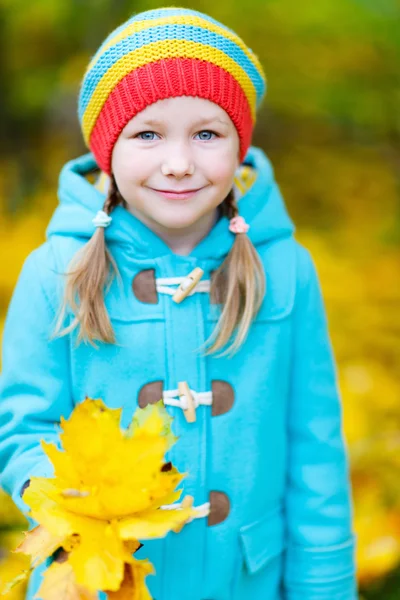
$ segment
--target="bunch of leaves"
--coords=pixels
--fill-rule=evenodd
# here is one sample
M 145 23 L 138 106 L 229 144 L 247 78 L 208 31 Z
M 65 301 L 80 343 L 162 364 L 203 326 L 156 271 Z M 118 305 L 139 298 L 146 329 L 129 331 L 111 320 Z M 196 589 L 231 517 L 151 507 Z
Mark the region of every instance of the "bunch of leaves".
M 25 534 L 25 538 L 15 551 L 30 555 L 30 565 L 6 586 L 5 593 L 27 578 L 34 568 L 56 553 L 63 555 L 63 561 L 53 561 L 44 573 L 43 583 L 37 594 L 44 600 L 57 598 L 95 600 L 98 591 L 105 591 L 111 600 L 151 600 L 144 579 L 155 570 L 149 561 L 135 559 L 134 554 L 142 545 L 139 540 L 163 537 L 171 530 L 178 532 L 184 524 L 197 516 L 187 497 L 174 507 L 169 506 L 180 498 L 182 492 L 175 489 L 184 477 L 171 463 L 165 461 L 165 454 L 176 441 L 171 428 L 172 419 L 161 402 L 136 411 L 128 428 L 120 428 L 121 409 L 108 409 L 102 400 L 87 398 L 75 408 L 69 420 L 61 419 L 60 448 L 53 444 L 42 441 L 43 450 L 54 466 L 54 478 L 32 477 L 23 497 L 37 526 Z

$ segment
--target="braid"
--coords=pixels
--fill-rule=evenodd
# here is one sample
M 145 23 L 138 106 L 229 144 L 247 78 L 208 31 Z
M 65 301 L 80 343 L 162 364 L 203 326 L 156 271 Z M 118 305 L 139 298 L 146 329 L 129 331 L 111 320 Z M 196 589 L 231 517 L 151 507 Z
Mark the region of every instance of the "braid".
M 238 209 L 234 193 L 234 188 L 232 188 L 220 206 L 221 206 L 221 216 L 226 216 L 229 220 L 238 215 Z
M 264 268 L 256 250 L 246 233 L 239 233 L 235 238 L 228 255 L 212 276 L 210 295 L 210 302 L 221 305 L 221 315 L 216 327 L 206 344 L 213 343 L 204 353 L 212 354 L 222 349 L 231 338 L 232 334 L 236 331 L 236 336 L 230 347 L 218 356 L 234 354 L 240 347 L 246 339 L 251 323 L 258 311 L 265 295 L 266 282 Z M 230 220 L 239 216 L 239 212 L 233 187 L 220 206 L 221 216 L 225 216 Z
M 83 248 L 77 252 L 70 265 L 67 276 L 64 299 L 54 333 L 55 336 L 65 335 L 79 326 L 78 342 L 85 340 L 93 344 L 94 340 L 98 340 L 109 343 L 115 343 L 115 335 L 104 302 L 104 292 L 108 290 L 114 276 L 119 275 L 117 265 L 112 255 L 105 244 L 105 233 L 103 227 L 97 227 L 91 238 Z M 108 215 L 119 205 L 125 203 L 118 189 L 114 176 L 111 175 L 108 193 L 103 205 L 103 211 Z M 70 306 L 75 316 L 75 320 L 67 327 L 62 329 L 63 322 L 67 306 Z
M 110 184 L 107 197 L 105 201 L 103 206 L 103 210 L 109 215 L 111 214 L 112 210 L 121 204 L 125 206 L 126 204 L 125 200 L 122 197 L 118 189 L 114 175 L 112 174 L 110 178 Z

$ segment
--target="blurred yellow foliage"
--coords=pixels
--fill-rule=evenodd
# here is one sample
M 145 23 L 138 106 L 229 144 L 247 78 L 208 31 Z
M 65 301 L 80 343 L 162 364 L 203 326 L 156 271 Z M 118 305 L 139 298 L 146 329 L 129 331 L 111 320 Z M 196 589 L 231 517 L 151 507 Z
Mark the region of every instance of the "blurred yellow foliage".
M 24 555 L 12 553 L 12 550 L 22 541 L 24 536 L 22 530 L 27 527 L 27 521 L 23 515 L 17 509 L 9 496 L 0 491 L 0 594 L 5 583 L 12 579 L 28 566 L 29 560 Z M 24 600 L 26 589 L 26 584 L 12 590 L 7 597 L 10 600 Z
M 312 234 L 298 236 L 311 250 L 320 273 L 330 326 L 331 334 L 338 365 L 338 374 L 344 409 L 344 427 L 350 455 L 355 505 L 355 528 L 357 536 L 357 559 L 359 581 L 364 583 L 384 574 L 400 562 L 400 486 L 398 479 L 400 464 L 400 382 L 398 376 L 400 361 L 399 343 L 400 323 L 399 305 L 400 289 L 392 285 L 393 277 L 399 271 L 400 252 L 395 251 L 365 259 L 339 256 L 331 250 L 326 242 Z

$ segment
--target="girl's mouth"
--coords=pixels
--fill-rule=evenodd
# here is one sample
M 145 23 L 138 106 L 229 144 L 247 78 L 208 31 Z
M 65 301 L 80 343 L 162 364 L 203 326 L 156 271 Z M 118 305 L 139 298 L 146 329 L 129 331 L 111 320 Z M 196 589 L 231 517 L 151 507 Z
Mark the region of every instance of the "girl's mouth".
M 181 200 L 190 198 L 200 191 L 203 188 L 201 188 L 194 190 L 189 190 L 180 192 L 176 192 L 163 190 L 159 190 L 151 188 L 154 191 L 166 198 L 176 200 Z

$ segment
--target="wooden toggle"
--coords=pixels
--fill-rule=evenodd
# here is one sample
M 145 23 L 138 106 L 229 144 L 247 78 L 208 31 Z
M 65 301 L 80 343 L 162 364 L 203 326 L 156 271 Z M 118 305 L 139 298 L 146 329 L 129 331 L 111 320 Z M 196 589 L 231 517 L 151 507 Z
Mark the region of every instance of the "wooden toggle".
M 197 267 L 189 273 L 181 283 L 172 298 L 174 302 L 179 303 L 190 293 L 200 280 L 204 272 L 201 268 Z
M 178 383 L 178 389 L 179 397 L 185 396 L 187 400 L 188 408 L 185 410 L 183 410 L 184 415 L 188 423 L 192 423 L 196 421 L 196 411 L 194 401 L 188 384 L 184 381 Z

